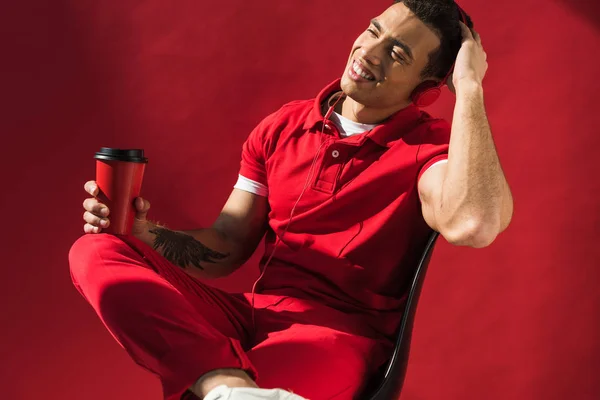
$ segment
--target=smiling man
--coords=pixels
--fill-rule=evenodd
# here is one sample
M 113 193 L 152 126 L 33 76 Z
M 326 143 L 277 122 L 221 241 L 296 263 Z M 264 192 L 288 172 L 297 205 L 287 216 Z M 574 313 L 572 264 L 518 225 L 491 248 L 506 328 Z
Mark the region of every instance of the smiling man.
M 84 202 L 85 235 L 74 244 L 69 255 L 73 282 L 117 340 L 139 365 L 160 376 L 166 399 L 192 398 L 241 400 L 350 399 L 358 397 L 366 378 L 386 361 L 401 314 L 410 273 L 432 228 L 454 245 L 486 247 L 508 226 L 512 213 L 512 197 L 498 159 L 484 107 L 482 83 L 488 65 L 479 35 L 460 22 L 461 12 L 451 0 L 409 0 L 397 2 L 372 20 L 355 42 L 341 78 L 324 88 L 314 100 L 291 102 L 263 120 L 249 136 L 243 147 L 239 179 L 216 222 L 209 228 L 176 232 L 146 219 L 150 204 L 142 198 L 136 199 L 137 216 L 132 236 L 97 235 L 110 223 L 109 210 L 97 201 L 98 187 L 92 180 L 84 186 L 93 197 Z M 228 294 L 206 285 L 196 278 L 224 277 L 242 266 L 265 236 L 265 253 L 260 265 L 262 273 L 253 293 Z M 456 64 L 449 85 L 457 96 L 452 126 L 421 111 L 417 105 L 427 103 L 424 88 L 438 87 Z

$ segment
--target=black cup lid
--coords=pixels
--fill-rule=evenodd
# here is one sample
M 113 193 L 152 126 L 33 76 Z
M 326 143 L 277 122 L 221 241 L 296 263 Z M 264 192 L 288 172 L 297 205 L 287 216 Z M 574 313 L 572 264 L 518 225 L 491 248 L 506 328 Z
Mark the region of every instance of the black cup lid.
M 144 151 L 141 149 L 122 149 L 102 147 L 100 151 L 96 152 L 94 157 L 95 159 L 113 161 L 135 162 L 140 163 L 147 163 L 148 159 L 144 155 Z

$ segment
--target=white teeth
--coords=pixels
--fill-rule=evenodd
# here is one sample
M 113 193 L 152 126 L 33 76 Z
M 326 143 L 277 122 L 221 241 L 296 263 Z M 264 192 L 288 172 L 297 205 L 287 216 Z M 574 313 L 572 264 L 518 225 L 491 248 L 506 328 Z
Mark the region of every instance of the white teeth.
M 375 78 L 367 72 L 361 69 L 358 63 L 354 62 L 353 67 L 354 72 L 355 72 L 362 77 L 368 80 L 374 80 Z

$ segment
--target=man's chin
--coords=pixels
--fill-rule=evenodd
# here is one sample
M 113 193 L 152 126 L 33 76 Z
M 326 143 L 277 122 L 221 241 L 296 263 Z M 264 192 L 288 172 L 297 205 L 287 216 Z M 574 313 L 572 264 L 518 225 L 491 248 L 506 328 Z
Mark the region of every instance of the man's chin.
M 346 79 L 342 78 L 340 85 L 343 92 L 346 96 L 361 104 L 369 103 L 369 93 L 366 92 L 364 88 L 359 88 L 355 82 L 350 79 Z
M 341 80 L 340 85 L 342 90 L 346 95 L 351 97 L 358 96 L 360 97 L 360 93 L 365 91 L 360 89 L 356 83 L 346 76 L 344 76 Z

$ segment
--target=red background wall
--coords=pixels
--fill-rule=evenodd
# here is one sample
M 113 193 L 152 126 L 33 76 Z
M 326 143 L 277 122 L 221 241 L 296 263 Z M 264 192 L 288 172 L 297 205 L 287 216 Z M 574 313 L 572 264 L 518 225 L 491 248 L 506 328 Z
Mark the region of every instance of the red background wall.
M 0 284 L 0 397 L 7 399 L 160 399 L 159 382 L 129 361 L 70 283 L 67 262 L 69 245 L 82 233 L 83 182 L 94 177 L 93 153 L 101 146 L 145 147 L 150 160 L 143 192 L 152 202 L 151 216 L 181 230 L 212 223 L 235 182 L 242 142 L 259 119 L 289 100 L 312 97 L 324 85 L 341 74 L 354 37 L 390 2 L 386 1 L 224 1 L 218 2 L 135 0 L 114 1 L 32 0 L 3 2 L 0 12 L 0 80 L 2 153 L 0 157 L 2 273 Z M 598 160 L 600 114 L 596 97 L 598 91 L 600 10 L 595 1 L 512 0 L 491 2 L 464 0 L 463 5 L 475 19 L 489 57 L 490 68 L 485 83 L 487 108 L 503 164 L 514 191 L 516 209 L 513 225 L 492 247 L 481 250 L 454 248 L 442 241 L 436 251 L 418 314 L 412 356 L 403 399 L 600 399 L 600 325 L 600 246 L 596 244 L 600 231 Z M 256 256 L 244 269 L 217 285 L 232 290 L 247 289 L 256 273 Z M 450 118 L 453 100 L 448 93 L 430 112 Z

